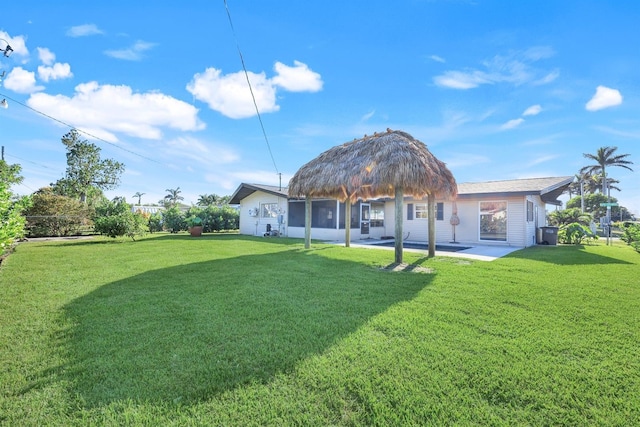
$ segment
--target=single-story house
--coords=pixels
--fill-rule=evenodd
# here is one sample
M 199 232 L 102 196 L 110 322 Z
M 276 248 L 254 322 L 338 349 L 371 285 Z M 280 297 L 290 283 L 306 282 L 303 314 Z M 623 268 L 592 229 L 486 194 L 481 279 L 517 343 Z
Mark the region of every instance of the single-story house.
M 564 176 L 458 184 L 458 198 L 454 201 L 436 200 L 436 243 L 494 244 L 524 247 L 535 245 L 539 228 L 546 225 L 546 205 L 562 205 L 557 199 L 566 189 L 573 180 L 573 176 Z M 238 204 L 240 208 L 240 234 L 262 236 L 269 231 L 279 235 L 304 239 L 305 223 L 305 200 L 288 198 L 287 189 L 282 187 L 242 183 L 231 197 L 230 204 Z M 373 200 L 359 200 L 353 204 L 351 218 L 351 241 L 369 238 L 378 239 L 394 235 L 395 213 L 393 198 L 380 198 Z M 345 238 L 345 204 L 334 199 L 312 199 L 311 235 L 313 239 L 339 241 Z M 405 197 L 403 205 L 403 239 L 414 242 L 428 242 L 428 217 L 427 200 Z M 455 213 L 459 221 L 455 227 L 452 217 Z

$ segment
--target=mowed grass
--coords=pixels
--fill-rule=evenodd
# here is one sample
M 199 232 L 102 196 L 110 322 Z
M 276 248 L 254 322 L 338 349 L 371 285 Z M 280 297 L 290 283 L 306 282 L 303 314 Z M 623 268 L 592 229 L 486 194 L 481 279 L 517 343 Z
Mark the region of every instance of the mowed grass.
M 525 249 L 490 263 L 449 257 L 423 258 L 419 254 L 404 252 L 407 263 L 426 268 L 396 273 L 382 269 L 393 261 L 393 251 L 315 244 L 305 251 L 300 240 L 219 235 L 194 238 L 184 235 L 158 235 L 136 241 L 96 239 L 89 241 L 24 243 L 3 263 L 0 275 L 0 425 L 176 425 L 621 425 L 640 425 L 640 254 L 625 246 L 541 247 Z

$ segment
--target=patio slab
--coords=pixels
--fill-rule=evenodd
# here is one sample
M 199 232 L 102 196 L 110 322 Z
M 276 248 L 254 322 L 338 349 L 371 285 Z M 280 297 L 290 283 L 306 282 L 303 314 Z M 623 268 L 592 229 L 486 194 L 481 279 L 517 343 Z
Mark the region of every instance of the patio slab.
M 483 261 L 492 261 L 507 255 L 513 252 L 525 248 L 523 247 L 500 245 L 479 245 L 442 243 L 443 246 L 452 247 L 458 246 L 468 248 L 457 251 L 442 251 L 436 250 L 436 256 L 443 256 L 473 259 Z M 364 240 L 352 241 L 351 247 L 357 247 L 386 250 L 394 250 L 394 247 L 379 245 L 384 241 L 375 239 L 366 239 Z M 427 250 L 419 249 L 404 248 L 403 251 L 410 252 L 427 253 Z M 333 241 L 328 243 L 344 245 L 344 241 Z M 415 242 L 406 242 L 409 243 L 417 243 Z M 388 240 L 383 242 L 389 242 Z

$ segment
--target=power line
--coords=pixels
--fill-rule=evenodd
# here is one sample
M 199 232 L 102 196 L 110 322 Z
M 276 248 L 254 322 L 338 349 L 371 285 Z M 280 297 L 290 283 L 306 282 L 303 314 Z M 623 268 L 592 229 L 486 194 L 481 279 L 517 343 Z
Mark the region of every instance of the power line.
M 251 84 L 242 54 L 233 24 L 228 5 L 226 0 L 224 0 L 224 4 L 230 25 L 234 38 L 241 62 L 248 85 L 253 102 L 257 115 L 262 131 L 269 153 L 275 169 L 277 174 L 279 171 L 274 158 L 264 126 Z
M 54 169 L 45 165 L 31 161 L 31 160 L 24 159 L 19 157 L 7 154 L 6 153 L 6 157 L 10 157 L 21 161 L 24 162 L 30 163 L 37 166 L 48 169 L 54 170 Z
M 70 124 L 45 113 L 27 105 L 19 101 L 1 93 L 0 92 L 0 97 L 5 98 L 35 112 L 36 113 L 41 115 L 72 129 L 74 129 L 80 133 L 110 145 L 116 148 L 134 155 L 144 159 L 165 166 L 162 162 L 156 160 L 120 146 L 90 133 Z

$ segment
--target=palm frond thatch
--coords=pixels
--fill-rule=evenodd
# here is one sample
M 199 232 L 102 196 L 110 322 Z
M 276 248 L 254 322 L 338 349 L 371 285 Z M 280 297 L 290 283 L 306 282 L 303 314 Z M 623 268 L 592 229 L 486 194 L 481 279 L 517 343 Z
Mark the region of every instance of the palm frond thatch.
M 402 188 L 404 195 L 423 197 L 430 194 L 440 198 L 454 198 L 457 194 L 457 184 L 450 170 L 428 150 L 425 144 L 405 132 L 388 130 L 384 133 L 371 135 L 331 148 L 300 168 L 289 182 L 289 197 L 336 198 L 343 201 L 349 198 L 352 202 L 359 198 L 366 199 L 394 195 L 395 188 Z

